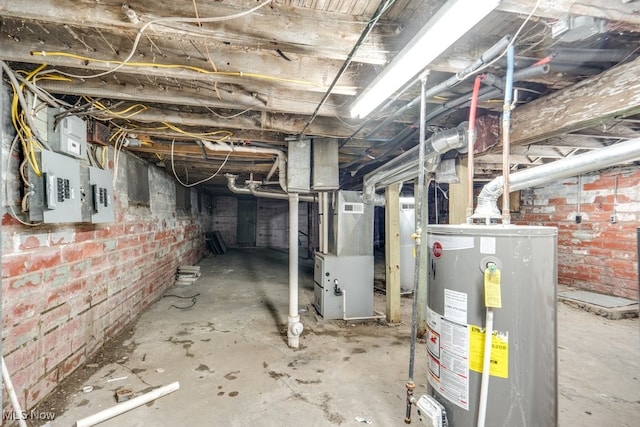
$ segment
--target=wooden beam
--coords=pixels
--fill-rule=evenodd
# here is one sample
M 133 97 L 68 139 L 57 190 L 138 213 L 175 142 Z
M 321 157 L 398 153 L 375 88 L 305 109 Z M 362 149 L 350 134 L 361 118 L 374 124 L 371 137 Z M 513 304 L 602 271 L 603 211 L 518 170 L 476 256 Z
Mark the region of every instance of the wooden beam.
M 224 87 L 217 87 L 217 93 L 213 85 L 204 83 L 195 87 L 176 87 L 172 88 L 164 87 L 160 90 L 150 85 L 144 86 L 132 83 L 107 83 L 91 80 L 67 82 L 42 80 L 38 86 L 54 94 L 83 95 L 98 98 L 108 98 L 139 103 L 156 103 L 239 110 L 250 109 L 254 111 L 268 110 L 273 112 L 293 114 L 312 114 L 323 97 L 322 93 L 291 90 L 269 90 L 263 93 L 249 92 L 242 88 L 228 90 Z M 342 114 L 340 107 L 329 98 L 318 112 L 319 116 L 334 116 Z
M 258 92 L 264 91 L 270 87 L 292 87 L 306 91 L 324 93 L 331 82 L 328 76 L 334 76 L 341 64 L 337 62 L 307 57 L 303 58 L 295 65 L 283 64 L 270 54 L 262 56 L 259 51 L 251 54 L 236 54 L 218 55 L 230 58 L 228 62 L 235 65 L 222 67 L 217 71 L 211 70 L 210 64 L 183 57 L 164 58 L 156 65 L 123 65 L 117 72 L 143 77 L 164 78 L 199 82 L 212 85 L 216 82 L 236 84 Z M 73 69 L 67 71 L 76 75 L 90 75 L 113 70 L 118 66 L 118 62 L 91 61 L 65 56 L 55 52 L 68 52 L 70 48 L 55 44 L 39 45 L 37 41 L 21 40 L 18 44 L 11 40 L 0 39 L 0 49 L 2 60 L 38 64 L 46 63 L 55 67 L 68 67 Z M 357 91 L 355 82 L 348 81 L 351 75 L 347 74 L 334 89 L 331 93 L 347 95 L 354 95 Z M 122 61 L 125 55 L 116 57 L 112 54 L 106 57 L 91 53 L 81 57 L 111 61 Z M 74 47 L 74 51 L 84 52 L 85 48 L 79 44 Z M 30 52 L 44 52 L 45 56 L 40 53 L 31 56 Z M 140 64 L 153 64 L 150 60 Z
M 449 184 L 449 224 L 464 224 L 466 221 L 466 211 L 468 195 L 468 187 L 469 187 L 467 178 L 468 170 L 466 159 L 457 158 L 455 169 L 460 181 L 459 183 Z
M 385 253 L 386 275 L 386 313 L 387 321 L 394 323 L 401 322 L 400 297 L 400 213 L 399 198 L 400 184 L 394 184 L 386 188 L 385 194 L 386 198 L 385 213 Z
M 182 24 L 177 22 L 152 25 L 145 33 L 156 42 L 189 38 L 197 42 L 205 40 L 249 50 L 260 49 L 269 49 L 277 56 L 276 49 L 280 49 L 285 55 L 313 55 L 343 61 L 366 25 L 367 15 L 357 16 L 307 8 L 297 8 L 274 2 L 253 13 L 237 19 L 214 23 L 203 23 L 201 28 L 196 23 Z M 7 19 L 14 18 L 32 23 L 39 22 L 44 26 L 65 25 L 80 31 L 97 28 L 104 32 L 117 31 L 132 40 L 142 24 L 159 18 L 185 16 L 185 11 L 182 2 L 166 2 L 160 11 L 155 1 L 134 2 L 130 6 L 142 22 L 134 24 L 129 21 L 121 7 L 122 2 L 95 2 L 89 7 L 79 7 L 72 2 L 63 2 L 56 0 L 40 0 L 36 2 L 3 1 L 0 7 L 0 14 Z M 354 60 L 374 64 L 383 64 L 388 60 L 389 53 L 385 47 L 389 38 L 393 38 L 393 27 L 380 24 L 358 51 Z M 242 7 L 229 7 L 233 2 L 216 2 L 199 2 L 198 9 L 200 17 L 223 17 L 243 11 Z M 278 34 L 275 42 L 273 34 Z
M 536 142 L 563 134 L 580 130 L 617 117 L 626 117 L 640 112 L 640 57 L 633 61 L 608 70 L 597 76 L 591 77 L 565 89 L 534 101 L 514 110 L 511 123 L 511 143 L 515 145 L 523 145 Z M 495 151 L 500 150 L 501 143 L 490 150 Z
M 206 129 L 227 129 L 233 131 L 232 140 L 237 140 L 238 136 L 234 130 L 248 131 L 279 132 L 294 135 L 299 134 L 308 121 L 308 117 L 302 115 L 282 114 L 250 111 L 240 116 L 229 119 L 223 119 L 213 116 L 209 113 L 205 114 L 164 110 L 153 108 L 149 108 L 133 116 L 130 120 L 142 123 L 156 123 L 167 122 L 182 127 L 196 127 Z M 319 116 L 308 128 L 305 134 L 333 138 L 344 138 L 350 136 L 354 130 L 344 122 L 334 117 L 327 117 Z M 393 127 L 389 127 L 388 132 L 393 132 Z M 192 129 L 186 129 L 192 132 L 197 132 Z

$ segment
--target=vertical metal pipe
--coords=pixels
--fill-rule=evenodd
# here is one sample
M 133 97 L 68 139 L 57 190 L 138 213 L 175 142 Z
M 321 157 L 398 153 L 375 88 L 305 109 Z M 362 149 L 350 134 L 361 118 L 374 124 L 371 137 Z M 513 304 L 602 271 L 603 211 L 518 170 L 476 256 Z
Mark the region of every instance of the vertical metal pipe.
M 288 345 L 293 348 L 299 348 L 299 337 L 302 332 L 303 327 L 300 322 L 300 318 L 298 310 L 298 193 L 290 193 L 289 196 L 289 304 L 288 327 L 287 333 L 288 341 Z
M 325 222 L 324 213 L 324 200 L 325 192 L 318 192 L 318 228 L 319 248 L 319 252 L 324 254 L 324 220 Z
M 424 166 L 425 158 L 425 146 L 426 132 L 425 128 L 426 106 L 426 89 L 427 77 L 430 71 L 426 70 L 420 78 L 421 84 L 420 127 L 418 174 L 418 183 L 415 193 L 415 211 L 416 229 L 415 233 L 416 257 L 420 260 L 421 252 L 422 216 L 422 210 L 425 174 Z M 414 274 L 414 288 L 416 291 L 413 297 L 412 312 L 410 353 L 408 379 L 406 385 L 407 393 L 405 423 L 410 425 L 411 421 L 411 409 L 414 401 L 413 392 L 415 388 L 415 384 L 413 380 L 414 373 L 415 353 L 417 330 L 417 313 L 418 301 L 421 296 L 418 291 L 420 267 L 420 263 L 416 263 Z
M 323 210 L 324 214 L 323 219 L 323 231 L 322 229 L 323 235 L 324 247 L 323 254 L 328 254 L 329 244 L 329 202 L 328 204 L 329 198 L 329 193 L 324 193 L 323 206 Z
M 511 108 L 513 81 L 514 61 L 514 47 L 512 43 L 508 48 L 507 53 L 507 71 L 505 81 L 505 90 L 503 110 L 503 130 L 503 168 L 504 184 L 502 218 L 503 224 L 510 224 L 510 204 L 509 177 L 510 167 L 509 163 L 510 145 L 510 126 Z

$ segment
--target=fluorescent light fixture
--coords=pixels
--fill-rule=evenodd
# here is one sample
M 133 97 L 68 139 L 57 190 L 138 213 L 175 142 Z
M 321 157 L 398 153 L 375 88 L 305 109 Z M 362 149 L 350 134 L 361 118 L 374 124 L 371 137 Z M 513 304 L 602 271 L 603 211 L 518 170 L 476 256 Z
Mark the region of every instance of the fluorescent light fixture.
M 366 116 L 407 82 L 421 71 L 494 9 L 499 4 L 500 0 L 448 0 L 438 11 L 366 89 L 360 95 L 351 108 L 351 116 L 361 118 Z

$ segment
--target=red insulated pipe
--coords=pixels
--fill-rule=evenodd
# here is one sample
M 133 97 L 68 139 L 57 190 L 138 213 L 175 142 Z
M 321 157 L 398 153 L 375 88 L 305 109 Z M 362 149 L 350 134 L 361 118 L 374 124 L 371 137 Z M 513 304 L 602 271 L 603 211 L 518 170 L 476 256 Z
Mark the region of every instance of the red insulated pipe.
M 485 79 L 486 75 L 477 75 L 474 81 L 473 89 L 469 114 L 468 148 L 467 156 L 468 154 L 468 180 L 467 184 L 468 188 L 467 201 L 467 209 L 466 216 L 468 222 L 473 212 L 473 190 L 474 168 L 474 147 L 476 139 L 476 117 L 478 100 L 481 81 Z
M 479 92 L 480 88 L 481 81 L 485 79 L 485 75 L 479 75 L 475 78 L 474 82 L 469 115 L 469 131 L 475 131 L 475 124 L 477 108 Z
M 555 53 L 549 55 L 544 58 L 543 58 L 531 65 L 531 67 L 539 66 L 540 65 L 544 65 L 550 63 L 552 59 L 557 55 Z

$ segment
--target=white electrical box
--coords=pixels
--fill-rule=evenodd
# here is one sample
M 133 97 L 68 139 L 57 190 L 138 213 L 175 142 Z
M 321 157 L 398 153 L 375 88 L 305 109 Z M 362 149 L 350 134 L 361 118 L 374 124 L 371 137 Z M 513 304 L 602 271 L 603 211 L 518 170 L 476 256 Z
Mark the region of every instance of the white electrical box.
M 59 116 L 66 111 L 61 108 L 48 108 L 48 114 L 47 141 L 53 150 L 59 153 L 81 159 L 85 157 L 87 141 L 87 132 L 86 123 L 81 118 L 72 115 L 64 116 Z
M 418 411 L 419 419 L 422 425 L 430 427 L 448 427 L 448 423 L 445 408 L 437 400 L 430 396 L 426 395 L 422 395 L 417 402 L 416 405 Z

